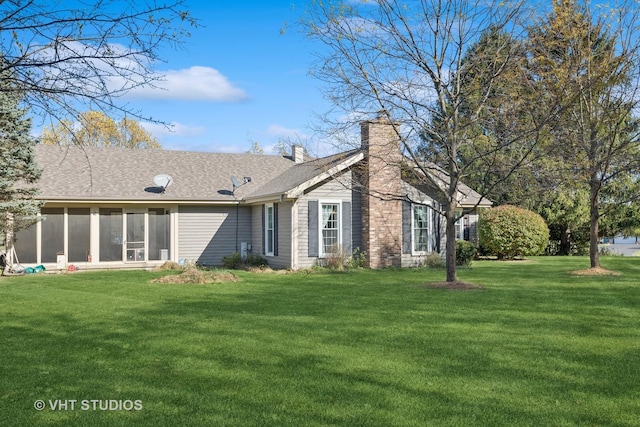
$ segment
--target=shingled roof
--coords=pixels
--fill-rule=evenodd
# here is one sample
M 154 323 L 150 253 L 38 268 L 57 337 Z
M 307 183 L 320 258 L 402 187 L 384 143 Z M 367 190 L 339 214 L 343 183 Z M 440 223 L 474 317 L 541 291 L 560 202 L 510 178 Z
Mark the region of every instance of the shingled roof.
M 44 172 L 39 183 L 40 193 L 39 197 L 46 200 L 129 201 L 184 201 L 231 202 L 241 199 L 277 176 L 292 168 L 295 164 L 291 159 L 284 157 L 247 154 L 232 154 L 201 152 L 187 152 L 156 149 L 141 149 L 90 147 L 77 147 L 38 145 L 35 150 L 37 162 Z M 174 180 L 164 193 L 158 192 L 152 178 L 159 174 L 169 174 Z M 241 180 L 244 176 L 251 177 L 251 182 L 237 189 L 234 198 L 231 178 L 232 174 Z
M 247 198 L 253 198 L 283 194 L 303 184 L 308 183 L 314 179 L 326 175 L 338 174 L 349 165 L 348 160 L 353 158 L 359 154 L 362 150 L 352 150 L 350 151 L 341 153 L 296 164 L 292 167 L 284 172 L 278 175 L 251 193 L 247 195 Z
M 288 157 L 263 155 L 173 151 L 169 150 L 37 145 L 35 149 L 37 163 L 44 170 L 38 185 L 40 191 L 39 198 L 49 201 L 118 201 L 231 203 L 241 200 L 252 202 L 265 198 L 275 198 L 281 195 L 297 197 L 307 188 L 340 173 L 363 157 L 363 151 L 358 149 L 300 163 L 296 163 Z M 480 201 L 480 195 L 462 183 L 459 188 L 463 205 L 491 205 L 487 199 Z M 153 183 L 153 177 L 159 174 L 169 174 L 174 181 L 163 193 Z M 233 193 L 231 177 L 251 177 L 251 182 L 241 186 Z M 413 183 L 418 189 L 421 183 Z

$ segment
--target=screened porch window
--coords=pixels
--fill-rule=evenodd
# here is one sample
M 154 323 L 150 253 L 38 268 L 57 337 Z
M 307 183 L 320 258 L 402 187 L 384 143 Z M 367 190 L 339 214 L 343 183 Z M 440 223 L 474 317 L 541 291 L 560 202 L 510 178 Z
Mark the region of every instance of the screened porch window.
M 17 231 L 14 235 L 14 248 L 18 257 L 18 261 L 21 263 L 37 263 L 37 224 L 34 224 L 27 228 Z
M 90 254 L 90 208 L 68 208 L 68 262 L 87 262 Z
M 118 208 L 102 208 L 99 210 L 100 242 L 100 261 L 122 261 L 123 257 L 123 218 L 122 209 Z
M 41 212 L 43 217 L 41 224 L 41 262 L 46 263 L 56 262 L 58 253 L 64 254 L 64 208 L 42 208 Z
M 169 212 L 163 208 L 151 208 L 148 210 L 149 220 L 148 219 L 149 227 L 149 255 L 149 260 L 164 260 L 163 255 L 167 260 L 170 257 L 169 250 L 170 239 Z

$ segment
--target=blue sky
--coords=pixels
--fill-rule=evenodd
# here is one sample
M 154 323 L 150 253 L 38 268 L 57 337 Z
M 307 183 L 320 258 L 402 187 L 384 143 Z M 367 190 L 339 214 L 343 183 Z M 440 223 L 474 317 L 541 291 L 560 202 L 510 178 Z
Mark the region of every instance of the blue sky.
M 155 69 L 166 74 L 168 90 L 128 94 L 126 101 L 145 115 L 173 125 L 172 133 L 160 126 L 146 126 L 166 149 L 225 152 L 246 152 L 256 140 L 268 155 L 271 151 L 280 138 L 299 139 L 310 144 L 312 150 L 310 123 L 314 118 L 314 113 L 324 113 L 328 107 L 319 89 L 320 82 L 308 76 L 314 46 L 298 31 L 292 28 L 281 35 L 281 29 L 298 21 L 307 3 L 284 0 L 253 0 L 240 2 L 220 0 L 199 1 L 194 0 L 189 3 L 190 10 L 202 26 L 192 30 L 192 36 L 185 40 L 184 48 L 161 50 L 161 56 L 166 62 L 157 64 Z

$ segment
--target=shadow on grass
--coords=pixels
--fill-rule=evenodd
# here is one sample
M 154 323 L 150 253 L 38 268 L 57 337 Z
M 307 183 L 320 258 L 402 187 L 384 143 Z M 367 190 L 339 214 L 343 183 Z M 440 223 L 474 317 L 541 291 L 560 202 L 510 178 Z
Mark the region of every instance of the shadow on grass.
M 639 359 L 636 342 L 640 328 L 637 291 L 588 285 L 566 289 L 554 271 L 555 282 L 534 287 L 520 271 L 512 271 L 509 278 L 481 293 L 445 293 L 418 288 L 424 279 L 418 272 L 345 275 L 339 279 L 288 277 L 275 280 L 244 275 L 254 282 L 203 288 L 197 291 L 144 284 L 130 286 L 106 285 L 91 297 L 84 284 L 56 289 L 65 300 L 56 305 L 55 293 L 9 306 L 0 324 L 1 376 L 10 380 L 0 386 L 3 403 L 2 425 L 127 425 L 160 425 L 172 420 L 179 425 L 445 425 L 583 424 L 624 425 L 638 409 Z M 138 412 L 34 411 L 32 402 L 37 399 L 141 399 L 145 408 Z M 482 268 L 468 273 L 483 278 Z M 553 273 L 536 270 L 538 276 L 549 277 Z M 520 281 L 519 286 L 507 284 L 513 277 Z

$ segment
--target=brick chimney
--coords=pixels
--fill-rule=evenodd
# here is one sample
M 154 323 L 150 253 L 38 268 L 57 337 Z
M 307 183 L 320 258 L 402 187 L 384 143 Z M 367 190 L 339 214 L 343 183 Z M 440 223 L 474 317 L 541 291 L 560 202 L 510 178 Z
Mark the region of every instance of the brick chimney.
M 393 266 L 401 266 L 402 248 L 402 230 L 401 171 L 400 165 L 403 157 L 400 150 L 400 142 L 396 132 L 398 124 L 391 122 L 385 118 L 380 117 L 374 120 L 361 122 L 361 142 L 365 157 L 357 178 L 362 187 L 362 250 L 366 252 L 369 268 L 380 268 Z

